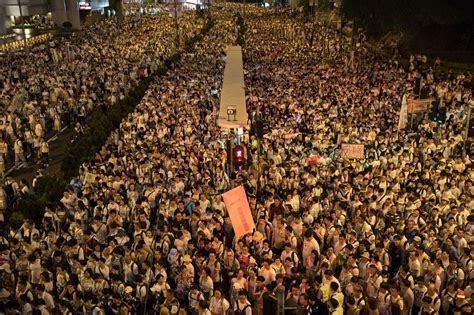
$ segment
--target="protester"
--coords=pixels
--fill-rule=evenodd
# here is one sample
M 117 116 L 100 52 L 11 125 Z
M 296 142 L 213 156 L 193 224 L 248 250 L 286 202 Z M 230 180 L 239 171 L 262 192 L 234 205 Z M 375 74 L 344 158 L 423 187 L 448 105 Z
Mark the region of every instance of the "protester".
M 236 18 L 240 7 L 228 4 L 212 8 L 214 24 L 209 33 L 169 69 L 169 73 L 153 82 L 142 101 L 111 135 L 94 159 L 82 165 L 79 178 L 73 179 L 56 209 L 47 209 L 42 226 L 28 221 L 18 230 L 13 229 L 0 240 L 0 300 L 6 309 L 91 313 L 124 312 L 174 314 L 265 314 L 266 299 L 273 294 L 283 298 L 288 313 L 305 314 L 471 314 L 473 283 L 472 265 L 474 218 L 472 214 L 473 176 L 471 157 L 462 154 L 462 135 L 467 107 L 471 101 L 470 76 L 434 75 L 427 84 L 433 95 L 444 97 L 450 119 L 444 125 L 436 125 L 421 115 L 414 117 L 413 129 L 399 127 L 402 94 L 414 94 L 414 72 L 420 69 L 415 63 L 412 71 L 367 50 L 364 45 L 351 45 L 350 40 L 328 27 L 287 18 L 285 9 L 267 10 L 251 7 L 245 12 L 244 61 L 247 104 L 251 125 L 262 118 L 264 138 L 254 147 L 257 136 L 253 125 L 242 140 L 248 151 L 248 164 L 229 173 L 225 143 L 230 136 L 215 123 L 226 58 L 225 49 L 236 42 L 240 28 Z M 237 185 L 244 185 L 257 229 L 253 232 L 237 239 L 220 194 Z M 365 144 L 364 157 L 358 160 L 343 157 L 340 148 L 341 143 Z M 316 164 L 307 162 L 316 156 Z
M 83 126 L 87 115 L 98 108 L 105 109 L 125 97 L 130 90 L 143 78 L 149 76 L 164 60 L 175 52 L 175 41 L 172 35 L 175 26 L 174 19 L 160 6 L 160 14 L 128 14 L 120 26 L 114 18 L 102 20 L 84 29 L 84 33 L 79 36 L 56 38 L 46 44 L 32 47 L 30 51 L 20 51 L 0 56 L 0 151 L 6 163 L 13 160 L 9 153 L 14 152 L 15 163 L 24 162 L 28 154 L 34 156 L 31 146 L 36 142 L 35 151 L 39 161 L 44 149 L 39 149 L 42 138 L 52 131 L 60 131 L 62 126 Z M 181 45 L 189 38 L 195 35 L 202 25 L 195 15 L 186 13 L 178 20 L 181 37 Z

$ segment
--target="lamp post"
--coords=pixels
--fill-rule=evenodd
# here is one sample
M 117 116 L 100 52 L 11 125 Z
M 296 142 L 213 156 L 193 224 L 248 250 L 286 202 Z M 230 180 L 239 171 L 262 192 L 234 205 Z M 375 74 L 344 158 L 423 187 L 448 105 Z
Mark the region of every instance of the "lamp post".
M 25 49 L 27 48 L 26 33 L 25 29 L 24 20 L 21 4 L 21 0 L 17 0 L 18 5 L 19 9 L 20 17 L 20 22 L 21 22 L 23 38 Z
M 471 104 L 468 104 L 468 111 L 467 116 L 466 127 L 463 144 L 463 157 L 467 156 L 466 155 L 466 148 L 467 142 L 469 138 L 469 131 L 471 127 L 470 125 L 471 121 L 472 108 L 473 108 Z
M 179 48 L 179 25 L 178 21 L 177 6 L 177 0 L 174 0 L 174 11 L 175 25 L 175 29 L 176 33 L 175 38 L 176 50 L 180 49 Z

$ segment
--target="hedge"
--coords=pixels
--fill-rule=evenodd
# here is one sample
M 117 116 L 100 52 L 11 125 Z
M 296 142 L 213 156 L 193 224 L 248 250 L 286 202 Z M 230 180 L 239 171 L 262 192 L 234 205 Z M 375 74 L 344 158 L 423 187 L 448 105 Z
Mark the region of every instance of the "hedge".
M 73 178 L 78 175 L 79 168 L 85 162 L 94 158 L 109 137 L 111 132 L 119 127 L 120 123 L 128 114 L 132 112 L 141 101 L 145 94 L 151 82 L 156 78 L 165 75 L 171 66 L 179 61 L 184 52 L 190 52 L 194 49 L 194 45 L 204 37 L 214 25 L 213 21 L 209 18 L 204 26 L 199 33 L 186 41 L 183 49 L 169 57 L 152 75 L 142 80 L 135 86 L 131 90 L 124 99 L 109 107 L 106 112 L 99 110 L 94 111 L 91 115 L 86 132 L 77 140 L 67 144 L 66 152 L 61 162 L 61 170 L 62 176 L 44 176 L 38 179 L 34 189 L 20 200 L 19 204 L 10 215 L 9 224 L 17 229 L 26 219 L 33 220 L 36 224 L 40 224 L 44 214 L 44 208 L 47 206 L 54 207 L 58 205 L 69 182 Z
M 45 176 L 38 178 L 34 190 L 22 197 L 19 205 L 11 215 L 8 222 L 12 227 L 19 228 L 26 219 L 32 220 L 39 225 L 44 215 L 44 210 L 46 206 L 53 208 L 58 205 L 61 198 L 62 198 L 65 187 L 65 182 L 63 178 L 51 176 Z

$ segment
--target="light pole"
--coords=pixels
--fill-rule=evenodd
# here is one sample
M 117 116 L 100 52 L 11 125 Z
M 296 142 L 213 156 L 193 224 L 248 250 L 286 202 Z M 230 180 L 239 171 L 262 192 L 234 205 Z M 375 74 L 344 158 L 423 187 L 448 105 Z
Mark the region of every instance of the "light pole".
M 21 0 L 17 0 L 18 5 L 19 9 L 20 17 L 20 22 L 21 22 L 23 38 L 25 49 L 27 48 L 26 33 L 25 29 L 24 20 L 21 4 Z
M 177 0 L 174 0 L 174 9 L 175 27 L 176 35 L 175 39 L 176 49 L 177 51 L 179 48 L 179 26 L 178 22 L 177 5 Z
M 467 156 L 466 155 L 466 147 L 467 141 L 469 137 L 470 121 L 471 120 L 472 108 L 471 104 L 468 104 L 468 111 L 467 116 L 466 127 L 463 144 L 463 157 Z

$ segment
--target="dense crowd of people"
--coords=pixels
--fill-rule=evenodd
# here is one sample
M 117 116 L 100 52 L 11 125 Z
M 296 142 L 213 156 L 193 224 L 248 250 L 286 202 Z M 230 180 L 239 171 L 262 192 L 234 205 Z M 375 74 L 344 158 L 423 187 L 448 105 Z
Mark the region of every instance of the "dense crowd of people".
M 49 131 L 59 131 L 65 126 L 82 125 L 89 113 L 98 108 L 105 108 L 124 98 L 128 92 L 141 78 L 146 77 L 176 51 L 174 35 L 175 29 L 174 19 L 166 11 L 158 14 L 128 14 L 120 26 L 113 18 L 105 19 L 85 29 L 81 35 L 71 38 L 57 38 L 46 44 L 37 46 L 32 49 L 0 56 L 0 159 L 4 162 L 25 162 L 28 155 L 38 159 L 41 155 L 41 145 Z M 179 25 L 182 41 L 195 35 L 202 26 L 202 20 L 196 19 L 195 15 L 185 13 L 179 19 Z
M 413 59 L 411 69 L 403 69 L 396 61 L 384 59 L 328 27 L 287 18 L 282 8 L 277 11 L 248 8 L 245 15 L 244 60 L 247 106 L 251 123 L 263 119 L 265 137 L 260 140 L 252 127 L 241 140 L 248 150 L 248 164 L 229 174 L 225 141 L 231 136 L 216 125 L 216 112 L 226 59 L 225 48 L 235 43 L 240 29 L 233 6 L 225 5 L 211 9 L 215 25 L 206 36 L 165 75 L 154 82 L 139 105 L 115 130 L 95 158 L 80 169 L 81 176 L 71 181 L 57 209 L 46 209 L 41 225 L 27 220 L 19 229 L 12 228 L 0 238 L 0 302 L 5 313 L 76 314 L 268 314 L 263 301 L 283 291 L 287 314 L 367 314 L 398 315 L 471 314 L 474 288 L 473 253 L 473 171 L 470 156 L 462 154 L 463 131 L 471 95 L 471 75 L 437 74 Z M 421 75 L 429 94 L 442 98 L 447 109 L 447 122 L 439 126 L 421 114 L 414 118 L 413 129 L 399 124 L 402 95 L 415 95 L 415 79 Z M 237 239 L 220 194 L 238 185 L 244 185 L 256 226 L 255 232 Z M 365 144 L 365 160 L 348 160 L 341 156 L 340 143 Z M 307 162 L 316 156 L 316 164 Z

